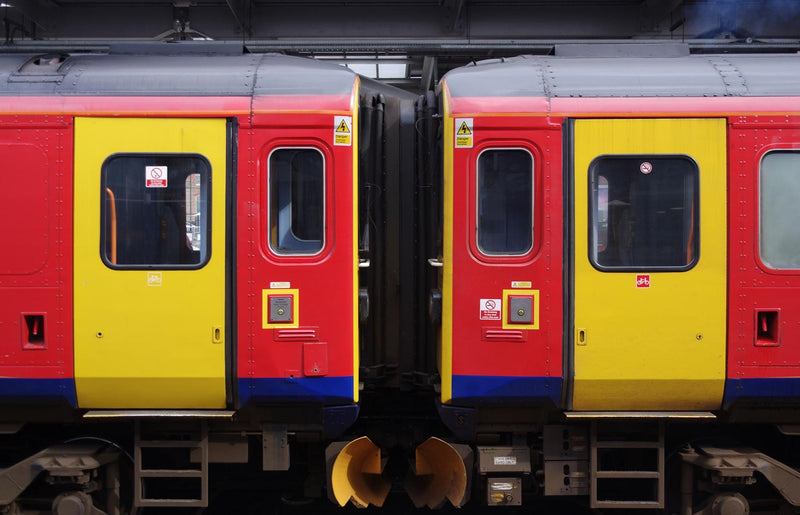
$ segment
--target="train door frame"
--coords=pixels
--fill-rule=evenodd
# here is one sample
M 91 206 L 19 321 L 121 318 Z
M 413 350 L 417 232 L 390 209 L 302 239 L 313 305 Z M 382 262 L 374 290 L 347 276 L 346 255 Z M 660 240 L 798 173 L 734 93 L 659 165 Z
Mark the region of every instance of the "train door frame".
M 306 403 L 321 405 L 355 405 L 359 397 L 358 238 L 358 174 L 356 157 L 358 152 L 358 111 L 307 111 L 298 109 L 290 119 L 286 112 L 265 110 L 255 116 L 247 136 L 252 172 L 242 176 L 238 185 L 241 205 L 237 207 L 238 269 L 247 270 L 238 277 L 237 301 L 241 307 L 235 322 L 240 328 L 239 353 L 237 360 L 238 407 L 262 404 L 276 405 Z M 322 225 L 311 239 L 290 237 L 299 227 L 282 225 L 293 207 L 301 206 L 306 201 L 312 203 Z M 303 177 L 307 187 L 322 187 L 314 196 L 302 197 L 283 196 Z M 337 143 L 333 136 L 343 123 L 350 137 Z M 281 315 L 279 302 L 287 304 Z
M 75 225 L 75 373 L 79 407 L 105 409 L 224 409 L 231 404 L 232 335 L 231 328 L 231 208 L 233 199 L 231 167 L 235 160 L 235 122 L 226 118 L 111 118 L 75 117 L 75 219 L 84 223 Z M 111 218 L 103 215 L 110 204 L 116 209 L 128 209 L 103 195 L 101 186 L 119 161 L 115 175 L 133 174 L 126 180 L 143 195 L 145 209 L 155 202 L 173 211 L 187 210 L 188 193 L 165 182 L 160 191 L 145 181 L 146 168 L 142 168 L 141 185 L 136 187 L 138 165 L 154 160 L 175 163 L 178 180 L 198 174 L 200 202 L 207 202 L 203 231 L 198 250 L 177 250 L 154 260 L 148 253 L 148 240 L 130 240 L 125 248 L 105 240 L 110 233 L 100 226 Z M 189 216 L 173 215 L 175 230 L 162 217 L 160 241 L 173 232 L 180 239 Z M 111 258 L 104 241 L 115 249 L 131 249 L 128 257 Z M 142 219 L 130 213 L 130 238 L 134 237 Z M 151 316 L 136 320 L 146 302 Z M 183 194 L 182 201 L 168 199 Z M 184 245 L 189 248 L 189 234 Z
M 500 116 L 491 111 L 470 117 L 453 109 L 445 96 L 444 137 L 443 251 L 441 272 L 442 316 L 439 350 L 442 404 L 475 405 L 510 402 L 552 407 L 560 401 L 562 388 L 561 335 L 552 336 L 563 329 L 561 273 L 552 271 L 561 265 L 563 257 L 557 242 L 562 238 L 561 225 L 550 222 L 561 215 L 561 156 L 551 148 L 550 140 L 562 128 L 547 117 L 522 115 Z M 496 252 L 480 251 L 478 203 L 480 157 L 487 151 L 524 153 L 530 157 L 532 199 L 530 248 Z M 518 303 L 513 314 L 509 308 Z
M 727 292 L 726 264 L 727 230 L 727 135 L 725 118 L 677 118 L 595 119 L 569 119 L 567 126 L 568 175 L 571 210 L 568 217 L 570 229 L 569 300 L 570 314 L 566 351 L 568 366 L 567 406 L 576 411 L 640 410 L 685 411 L 718 409 L 722 399 L 725 371 L 726 322 L 725 299 Z M 639 263 L 605 267 L 589 260 L 589 231 L 591 172 L 599 159 L 641 158 L 642 176 L 647 175 L 654 159 L 681 159 L 685 156 L 698 160 L 696 196 L 705 211 L 691 222 L 704 242 L 702 258 L 695 254 L 693 264 L 682 266 L 643 265 Z M 601 312 L 609 315 L 612 304 L 631 313 L 639 313 L 638 323 L 646 323 L 646 316 L 656 320 L 679 304 L 684 309 L 683 322 L 671 324 L 676 333 L 670 337 L 660 334 L 644 335 L 633 327 L 610 330 L 592 321 Z M 703 322 L 686 307 L 687 290 L 692 290 L 691 298 L 718 301 L 715 307 L 704 307 L 708 315 Z M 590 310 L 588 287 L 598 291 L 608 288 L 615 293 Z M 693 365 L 663 366 L 682 352 L 685 357 L 705 356 Z M 643 384 L 634 379 L 646 369 L 647 395 L 636 395 Z M 659 299 L 653 303 L 631 297 L 643 291 Z M 680 398 L 673 401 L 670 392 L 674 388 L 682 389 Z M 696 286 L 698 279 L 709 283 L 706 292 Z M 643 282 L 650 283 L 650 276 L 659 283 L 647 289 Z M 627 326 L 634 326 L 637 316 L 629 316 Z M 586 330 L 587 319 L 592 324 L 593 334 Z M 671 368 L 682 372 L 669 374 L 663 370 Z M 658 365 L 653 364 L 653 356 L 660 356 Z M 627 373 L 630 379 L 615 380 Z M 659 130 L 663 137 L 650 137 Z

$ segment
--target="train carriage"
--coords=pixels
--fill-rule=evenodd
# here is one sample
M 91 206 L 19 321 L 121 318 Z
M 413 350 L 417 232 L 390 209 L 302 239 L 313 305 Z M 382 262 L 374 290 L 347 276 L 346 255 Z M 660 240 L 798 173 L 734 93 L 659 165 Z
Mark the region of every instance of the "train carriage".
M 556 46 L 556 57 L 526 56 L 482 62 L 447 73 L 440 88 L 444 109 L 444 187 L 441 356 L 442 391 L 440 412 L 455 434 L 478 443 L 479 471 L 490 504 L 520 503 L 518 484 L 505 497 L 493 475 L 523 478 L 530 474 L 529 461 L 512 458 L 533 449 L 543 471 L 545 495 L 587 495 L 595 508 L 664 508 L 667 449 L 679 444 L 679 435 L 719 442 L 719 432 L 740 433 L 735 421 L 793 423 L 800 369 L 791 335 L 798 323 L 797 265 L 791 260 L 799 244 L 790 206 L 797 197 L 793 183 L 798 117 L 797 57 L 788 55 L 690 55 L 668 46 L 661 58 L 648 47 L 605 48 Z M 693 468 L 724 474 L 712 461 L 728 452 L 715 449 L 702 460 L 687 452 L 689 484 Z M 744 511 L 747 502 L 712 488 L 716 505 Z M 542 447 L 524 439 L 524 435 L 543 435 Z M 756 448 L 758 437 L 740 442 Z M 730 454 L 746 459 L 753 450 Z
M 0 365 L 0 399 L 3 421 L 11 424 L 104 421 L 126 439 L 135 437 L 135 507 L 208 505 L 208 461 L 247 461 L 248 431 L 279 446 L 262 460 L 264 470 L 290 468 L 287 432 L 299 427 L 310 434 L 336 434 L 352 424 L 358 411 L 359 323 L 358 167 L 359 77 L 342 67 L 278 55 L 244 55 L 229 48 L 188 45 L 166 51 L 162 45 L 121 45 L 106 55 L 3 56 L 2 75 L 3 236 L 8 245 L 0 261 L 0 315 L 4 356 Z M 201 457 L 200 470 L 148 473 L 147 453 L 194 447 Z M 151 482 L 179 482 L 181 474 L 193 477 L 190 493 L 174 500 Z M 159 423 L 174 420 L 193 444 L 165 442 Z M 243 436 L 219 443 L 217 433 L 233 430 Z M 40 458 L 64 455 L 64 447 L 49 447 Z M 68 494 L 63 504 L 91 502 Z M 84 453 L 105 453 L 98 447 Z

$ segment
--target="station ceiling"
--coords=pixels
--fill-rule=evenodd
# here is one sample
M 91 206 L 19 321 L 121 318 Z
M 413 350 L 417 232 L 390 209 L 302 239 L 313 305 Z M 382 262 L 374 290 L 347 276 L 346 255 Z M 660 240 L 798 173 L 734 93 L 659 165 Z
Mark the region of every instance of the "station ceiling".
M 429 88 L 448 69 L 471 61 L 525 54 L 553 54 L 561 45 L 607 43 L 630 48 L 660 42 L 687 43 L 692 52 L 797 52 L 800 48 L 800 1 L 796 0 L 137 0 L 0 0 L 0 12 L 5 34 L 3 52 L 105 52 L 116 42 L 163 41 L 222 41 L 241 44 L 248 52 L 279 52 L 332 60 L 383 80 L 414 91 Z

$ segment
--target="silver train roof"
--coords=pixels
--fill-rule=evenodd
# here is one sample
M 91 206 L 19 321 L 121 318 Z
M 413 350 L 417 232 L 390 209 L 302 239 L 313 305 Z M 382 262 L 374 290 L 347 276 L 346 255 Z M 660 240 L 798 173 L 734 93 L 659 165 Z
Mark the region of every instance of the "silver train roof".
M 800 95 L 800 54 L 775 54 L 727 55 L 690 55 L 674 57 L 589 57 L 527 56 L 483 61 L 448 72 L 443 79 L 452 97 L 696 97 L 751 96 L 789 96 Z
M 323 94 L 350 95 L 357 75 L 342 66 L 307 59 L 276 54 L 242 54 L 234 55 L 205 54 L 167 55 L 126 53 L 63 55 L 0 54 L 0 96 L 50 95 L 219 96 L 287 95 Z

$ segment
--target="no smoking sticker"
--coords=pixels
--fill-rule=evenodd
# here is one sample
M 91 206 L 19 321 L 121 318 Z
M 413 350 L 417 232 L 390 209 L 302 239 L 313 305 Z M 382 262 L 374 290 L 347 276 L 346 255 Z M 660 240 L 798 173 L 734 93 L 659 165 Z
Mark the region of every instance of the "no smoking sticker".
M 480 320 L 501 320 L 502 303 L 502 299 L 480 299 Z
M 146 188 L 168 188 L 168 168 L 165 166 L 146 166 Z

